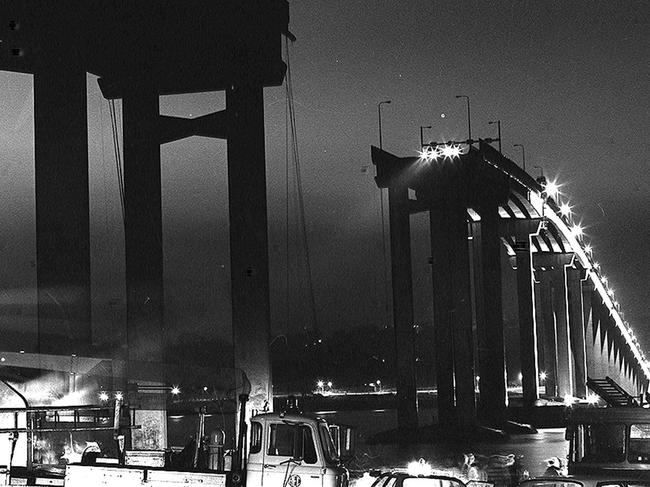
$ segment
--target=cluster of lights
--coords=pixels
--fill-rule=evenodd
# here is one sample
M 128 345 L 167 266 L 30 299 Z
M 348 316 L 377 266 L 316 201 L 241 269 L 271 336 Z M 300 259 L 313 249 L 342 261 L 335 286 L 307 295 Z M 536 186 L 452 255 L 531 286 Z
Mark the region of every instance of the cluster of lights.
M 563 202 L 559 206 L 560 219 L 567 225 L 570 239 L 575 243 L 582 252 L 588 269 L 592 269 L 592 278 L 606 295 L 602 298 L 608 298 L 610 311 L 614 315 L 618 325 L 628 342 L 633 345 L 636 352 L 635 354 L 648 378 L 650 378 L 650 364 L 646 359 L 644 353 L 629 324 L 620 317 L 620 306 L 618 301 L 614 299 L 614 289 L 608 285 L 608 279 L 600 273 L 600 264 L 593 257 L 593 249 L 591 245 L 583 242 L 584 230 L 581 225 L 573 222 L 571 217 L 572 213 L 572 208 L 567 202 Z M 548 181 L 543 183 L 542 190 L 541 199 L 544 204 L 548 198 L 557 199 L 560 194 L 560 185 L 555 181 Z
M 110 396 L 109 392 L 105 390 L 101 390 L 99 393 L 99 397 L 100 401 L 105 402 L 109 400 L 111 396 Z M 173 386 L 170 388 L 168 388 L 171 394 L 175 396 L 179 395 L 181 391 L 179 386 Z M 114 394 L 114 399 L 120 401 L 124 400 L 124 394 L 120 391 L 116 391 Z M 207 387 L 204 387 L 204 391 L 207 390 Z
M 328 381 L 326 382 L 322 380 L 318 380 L 316 384 L 318 388 L 322 390 L 326 386 L 331 389 L 333 386 L 333 385 L 332 381 Z
M 427 161 L 431 161 L 441 159 L 451 159 L 459 157 L 461 154 L 461 147 L 456 144 L 445 144 L 443 145 L 432 145 L 424 146 L 419 153 L 419 157 Z
M 102 390 L 99 394 L 99 399 L 103 402 L 107 402 L 110 398 L 110 394 L 106 391 Z M 122 392 L 118 391 L 114 394 L 114 399 L 120 401 L 124 399 L 124 396 Z

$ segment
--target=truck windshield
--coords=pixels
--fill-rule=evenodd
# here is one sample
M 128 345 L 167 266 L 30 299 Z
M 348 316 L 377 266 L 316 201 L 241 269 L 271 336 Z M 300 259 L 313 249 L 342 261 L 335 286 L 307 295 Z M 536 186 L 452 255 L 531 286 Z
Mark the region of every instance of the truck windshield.
M 600 423 L 598 424 L 588 424 L 584 425 L 584 455 L 581 461 L 588 463 L 616 463 L 623 462 L 625 458 L 625 432 L 626 428 L 624 424 L 614 424 Z
M 650 463 L 650 424 L 631 424 L 630 429 L 629 447 L 628 456 L 628 461 L 632 463 Z
M 319 425 L 319 434 L 321 441 L 322 446 L 326 460 L 330 463 L 339 463 L 339 459 L 337 451 L 332 439 L 329 429 L 326 423 L 322 422 Z

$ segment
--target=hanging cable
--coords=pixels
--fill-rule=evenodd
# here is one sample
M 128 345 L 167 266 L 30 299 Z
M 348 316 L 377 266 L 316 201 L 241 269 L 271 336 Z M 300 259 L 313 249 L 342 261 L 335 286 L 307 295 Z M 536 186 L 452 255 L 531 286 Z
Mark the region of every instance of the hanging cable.
M 124 185 L 124 180 L 123 167 L 119 139 L 119 126 L 117 116 L 117 112 L 115 104 L 115 100 L 109 100 L 109 106 L 111 122 L 113 144 L 115 156 L 116 168 L 122 215 L 122 220 L 124 225 L 125 219 Z
M 313 326 L 313 331 L 317 333 L 318 329 L 318 323 L 316 309 L 315 296 L 313 286 L 313 277 L 310 254 L 307 236 L 301 173 L 298 145 L 297 136 L 295 108 L 294 107 L 289 43 L 285 38 L 285 57 L 287 66 L 286 81 L 287 112 L 288 124 L 287 129 L 291 134 L 286 136 L 290 141 L 290 150 L 293 161 L 297 206 L 299 229 L 305 254 L 305 263 L 307 270 L 308 290 Z M 303 330 L 309 334 L 308 326 L 303 324 Z M 287 177 L 287 189 L 289 183 Z

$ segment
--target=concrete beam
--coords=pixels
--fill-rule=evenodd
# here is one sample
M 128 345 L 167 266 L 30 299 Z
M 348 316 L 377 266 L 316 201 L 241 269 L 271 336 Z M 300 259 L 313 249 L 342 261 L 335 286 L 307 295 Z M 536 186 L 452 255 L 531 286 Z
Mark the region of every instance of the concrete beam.
M 575 381 L 573 391 L 573 397 L 586 398 L 587 392 L 586 382 L 587 374 L 585 325 L 584 321 L 582 284 L 586 277 L 584 269 L 567 268 L 567 288 L 568 310 L 570 340 L 575 374 Z
M 538 398 L 538 389 L 537 340 L 534 306 L 534 299 L 532 269 L 532 258 L 530 246 L 530 235 L 527 235 L 526 240 L 518 242 L 515 248 L 517 268 L 516 272 L 520 338 L 520 356 L 522 380 L 523 407 L 533 407 Z
M 251 391 L 247 406 L 248 418 L 253 411 L 260 411 L 267 407 L 272 408 L 271 374 L 269 344 L 270 328 L 270 308 L 267 216 L 263 89 L 261 84 L 242 76 L 240 81 L 230 86 L 226 92 L 226 107 L 228 114 L 228 140 L 227 144 L 230 224 L 230 242 L 233 338 L 235 367 L 244 371 L 250 382 Z
M 557 376 L 558 372 L 557 361 L 557 348 L 555 318 L 553 311 L 552 286 L 552 282 L 550 272 L 536 269 L 536 287 L 538 288 L 541 319 L 543 358 L 543 366 L 542 370 L 545 375 L 544 383 L 546 396 L 555 398 L 558 394 L 557 387 Z
M 125 249 L 127 309 L 127 350 L 122 352 L 123 357 L 128 359 L 128 363 L 164 361 L 163 352 L 165 331 L 163 313 L 164 305 L 160 149 L 158 138 L 159 96 L 149 85 L 134 86 L 123 98 Z M 138 419 L 143 428 L 132 433 L 134 448 L 151 449 L 161 449 L 166 447 L 166 416 L 164 399 L 159 399 L 144 405 Z M 160 376 L 152 378 L 151 385 L 160 385 L 165 383 L 164 373 L 160 370 Z M 127 376 L 136 376 L 139 371 L 127 370 Z
M 397 378 L 397 401 L 398 427 L 400 431 L 414 430 L 418 427 L 416 374 L 415 369 L 415 354 L 413 330 L 413 303 L 411 249 L 410 224 L 408 189 L 404 187 L 390 187 L 388 191 L 390 234 L 391 266 L 395 347 Z
M 87 355 L 90 351 L 91 341 L 89 210 L 86 75 L 82 68 L 50 62 L 34 74 L 34 112 L 36 239 L 38 336 L 38 352 Z
M 479 330 L 479 374 L 480 378 L 479 387 L 480 391 L 479 412 L 480 417 L 489 422 L 497 424 L 505 420 L 505 409 L 507 405 L 506 370 L 503 317 L 502 312 L 501 259 L 501 243 L 499 231 L 500 216 L 498 210 L 499 205 L 496 201 L 484 200 L 483 205 L 478 211 L 481 217 L 481 245 L 482 281 L 476 291 L 482 293 L 483 311 L 483 330 Z
M 457 424 L 462 428 L 469 428 L 475 421 L 474 366 L 470 282 L 469 255 L 466 205 L 456 197 L 451 190 L 446 207 L 438 205 L 430 211 L 431 236 L 434 323 L 436 342 L 436 359 L 439 423 L 443 425 Z
M 566 281 L 566 267 L 571 266 L 574 258 L 573 254 L 536 254 L 534 265 L 546 269 L 544 273 L 549 273 L 551 278 L 550 283 L 552 293 L 551 302 L 551 308 L 554 316 L 555 326 L 556 357 L 557 371 L 557 394 L 562 397 L 573 395 L 574 376 L 573 371 L 574 365 L 571 350 L 568 322 L 567 286 Z M 542 302 L 542 306 L 548 305 Z

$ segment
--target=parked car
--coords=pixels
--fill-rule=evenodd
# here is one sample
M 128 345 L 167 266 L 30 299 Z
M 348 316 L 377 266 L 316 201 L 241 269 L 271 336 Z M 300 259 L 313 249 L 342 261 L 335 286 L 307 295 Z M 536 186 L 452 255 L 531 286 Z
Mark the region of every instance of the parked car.
M 400 471 L 393 471 L 380 474 L 371 485 L 371 487 L 494 487 L 493 483 L 481 481 L 471 481 L 465 482 L 458 478 L 449 476 L 432 474 L 424 475 L 415 475 Z
M 618 476 L 603 474 L 601 475 L 589 475 L 579 476 L 573 475 L 565 477 L 560 477 L 556 476 L 550 477 L 540 477 L 528 479 L 520 482 L 519 487 L 650 487 L 650 479 L 640 479 L 633 475 Z

